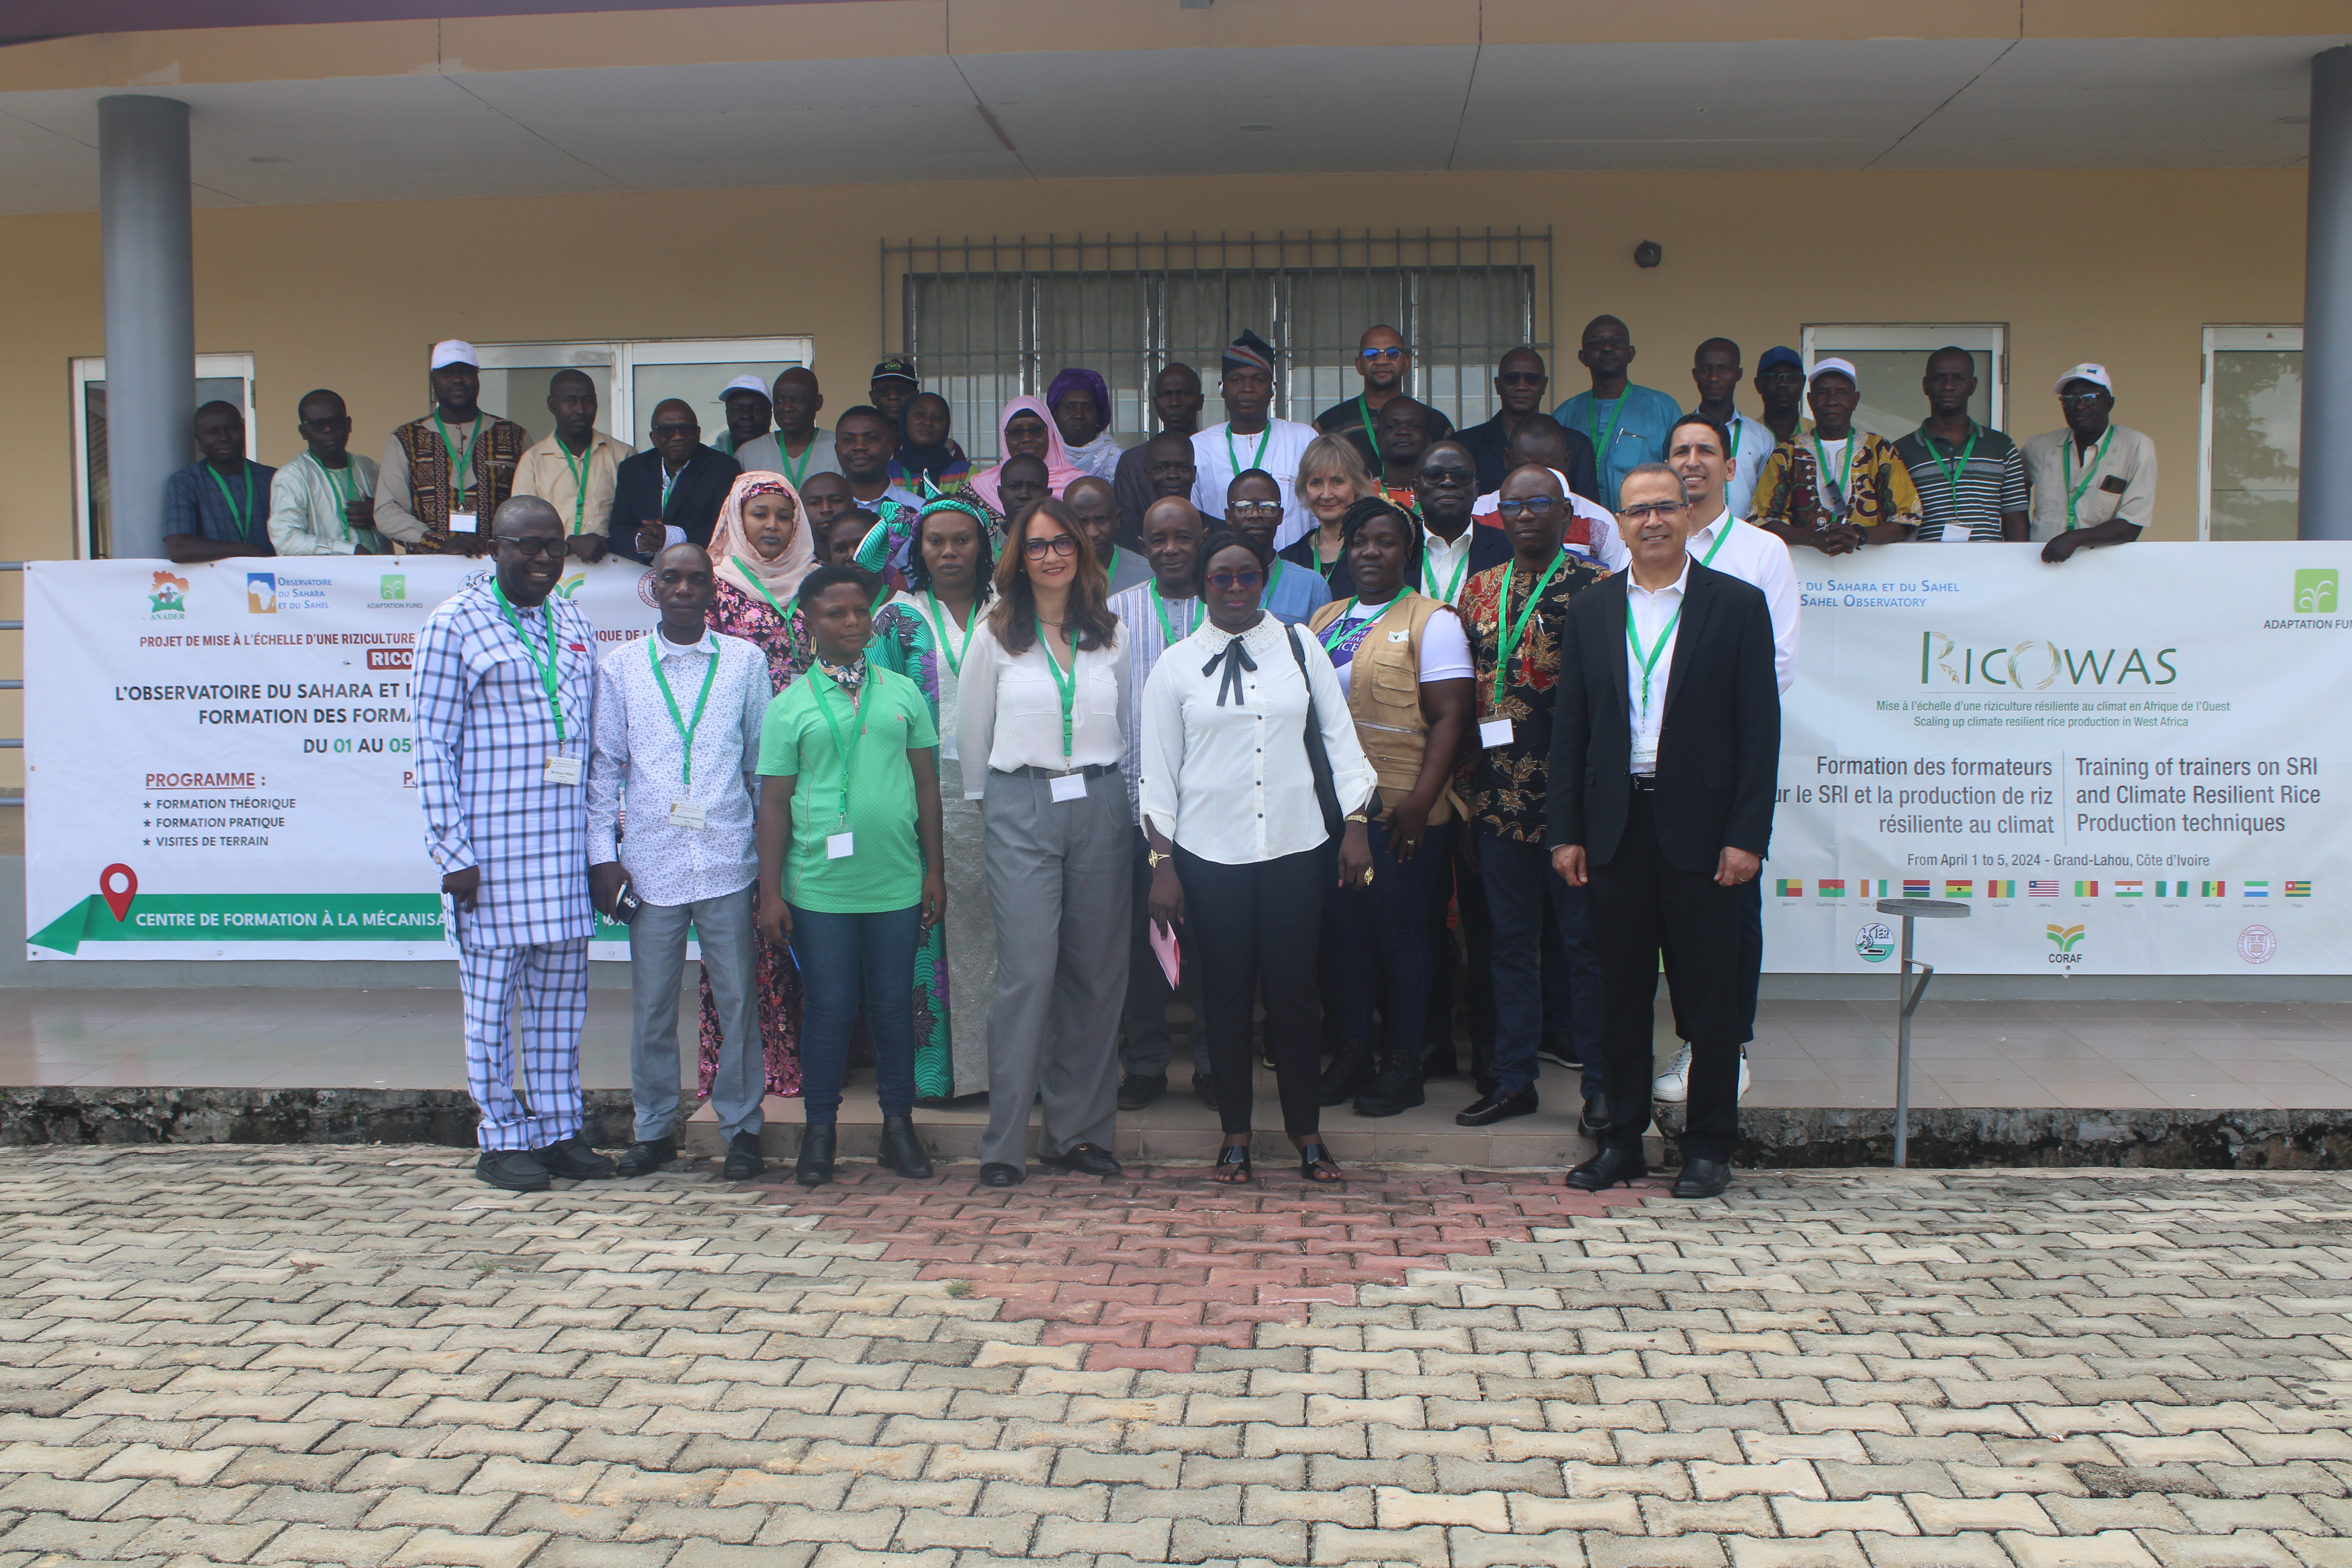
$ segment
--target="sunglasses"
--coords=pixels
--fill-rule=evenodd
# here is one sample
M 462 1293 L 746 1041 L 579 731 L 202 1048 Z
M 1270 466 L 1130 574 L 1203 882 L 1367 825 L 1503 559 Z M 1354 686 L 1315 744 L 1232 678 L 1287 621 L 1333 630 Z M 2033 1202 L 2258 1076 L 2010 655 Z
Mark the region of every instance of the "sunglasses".
M 1531 515 L 1540 518 L 1549 516 L 1563 504 L 1559 500 L 1551 498 L 1536 498 L 1528 500 L 1506 500 L 1497 502 L 1497 514 L 1506 520 L 1514 520 L 1524 514 Z
M 2071 406 L 2084 406 L 2096 404 L 2108 395 L 2104 392 L 2093 392 L 2082 394 L 2062 395 L 2059 399 L 2063 405 Z
M 1255 590 L 1264 584 L 1266 576 L 1263 571 L 1254 568 L 1239 571 L 1218 571 L 1208 574 L 1206 579 L 1209 585 L 1222 593 L 1238 588 Z
M 1496 378 L 1497 384 L 1505 385 L 1526 386 L 1540 386 L 1548 380 L 1548 376 L 1541 373 L 1521 371 L 1501 373 Z
M 566 540 L 560 536 L 551 539 L 536 536 L 528 537 L 497 536 L 497 543 L 509 548 L 525 559 L 530 559 L 542 553 L 560 557 L 565 552 Z
M 1381 348 L 1366 348 L 1360 351 L 1360 358 L 1366 360 L 1387 359 L 1401 359 L 1404 357 L 1407 351 L 1401 347 L 1385 347 Z

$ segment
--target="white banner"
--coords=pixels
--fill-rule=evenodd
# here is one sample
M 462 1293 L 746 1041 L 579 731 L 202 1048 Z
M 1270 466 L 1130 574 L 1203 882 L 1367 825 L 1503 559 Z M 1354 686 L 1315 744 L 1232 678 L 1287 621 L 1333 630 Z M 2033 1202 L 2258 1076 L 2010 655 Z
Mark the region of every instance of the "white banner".
M 412 556 L 250 559 L 185 566 L 155 562 L 28 562 L 26 588 L 26 881 L 28 957 L 35 959 L 445 959 L 438 878 L 426 854 L 415 779 L 410 671 L 417 629 L 436 605 L 488 571 L 487 561 Z M 604 646 L 646 636 L 656 621 L 646 568 L 615 556 L 593 568 L 572 567 L 558 589 L 581 604 Z M 592 955 L 626 958 L 625 929 L 604 925 Z
M 1917 954 L 1952 973 L 2339 973 L 2347 968 L 2345 795 L 2345 712 L 2352 707 L 2352 620 L 2338 612 L 2338 582 L 2352 573 L 2352 545 L 2276 543 L 2143 543 L 2082 552 L 2060 567 L 2042 564 L 2036 545 L 1901 545 L 1835 559 L 1795 552 L 1805 603 L 1798 679 L 1784 705 L 1780 802 L 1764 882 L 1765 966 L 1777 972 L 1867 972 L 1889 968 L 1900 922 L 1874 910 L 1879 897 L 1965 900 L 1970 916 L 1922 924 Z

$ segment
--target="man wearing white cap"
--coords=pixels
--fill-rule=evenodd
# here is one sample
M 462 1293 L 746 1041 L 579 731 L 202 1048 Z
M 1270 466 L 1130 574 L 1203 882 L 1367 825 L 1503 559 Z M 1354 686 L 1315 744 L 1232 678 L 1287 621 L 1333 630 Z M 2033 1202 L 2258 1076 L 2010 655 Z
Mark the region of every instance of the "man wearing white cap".
M 478 556 L 490 551 L 490 519 L 512 492 L 515 470 L 529 441 L 521 426 L 484 414 L 478 407 L 478 355 L 471 343 L 450 339 L 436 344 L 429 362 L 436 407 L 430 415 L 396 428 L 388 439 L 380 470 L 374 513 L 378 532 L 411 552 Z
M 725 415 L 726 433 L 714 444 L 719 451 L 736 457 L 745 446 L 769 435 L 772 408 L 767 384 L 757 376 L 743 374 L 731 379 L 721 391 L 720 400 Z
M 2147 435 L 2112 423 L 2113 384 L 2105 366 L 2087 362 L 2067 370 L 2054 384 L 2066 427 L 2032 437 L 2022 447 L 2027 477 L 2032 487 L 2031 537 L 2044 542 L 2042 560 L 2061 563 L 2080 549 L 2134 542 L 2152 519 L 2158 465 L 2154 445 Z
M 1829 555 L 1845 554 L 1868 544 L 1901 542 L 1923 522 L 1918 492 L 1906 465 L 1885 437 L 1853 427 L 1853 417 L 1859 402 L 1857 372 L 1850 361 L 1832 357 L 1818 361 L 1808 376 L 1808 397 L 1815 423 L 1779 444 L 1758 473 L 1752 501 L 1754 523 L 1792 546 L 1808 546 Z
M 595 427 L 600 404 L 594 381 L 583 371 L 567 367 L 551 375 L 546 406 L 554 418 L 554 431 L 524 452 L 517 466 L 512 494 L 544 499 L 553 506 L 567 533 L 567 552 L 575 559 L 593 563 L 603 559 L 610 548 L 608 530 L 618 463 L 633 455 L 635 448 Z

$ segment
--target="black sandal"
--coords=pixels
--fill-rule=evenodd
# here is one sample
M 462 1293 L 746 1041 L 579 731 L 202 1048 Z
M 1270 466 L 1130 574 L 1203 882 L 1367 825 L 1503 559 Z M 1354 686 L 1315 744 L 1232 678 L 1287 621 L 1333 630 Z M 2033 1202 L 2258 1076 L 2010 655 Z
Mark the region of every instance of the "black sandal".
M 1327 1149 L 1318 1140 L 1299 1145 L 1300 1169 L 1302 1178 L 1311 1183 L 1327 1184 L 1345 1181 L 1345 1175 Z
M 1252 1180 L 1250 1147 L 1245 1145 L 1225 1147 L 1222 1150 L 1210 1175 L 1211 1180 L 1227 1185 L 1246 1184 Z M 1225 1175 L 1228 1169 L 1237 1171 L 1238 1174 Z

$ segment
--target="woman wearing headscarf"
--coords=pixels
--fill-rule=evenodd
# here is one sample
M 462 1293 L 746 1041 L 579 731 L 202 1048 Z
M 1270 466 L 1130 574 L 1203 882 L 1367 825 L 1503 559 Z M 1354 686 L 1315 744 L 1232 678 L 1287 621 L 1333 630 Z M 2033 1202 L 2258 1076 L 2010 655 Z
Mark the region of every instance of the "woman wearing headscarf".
M 1046 492 L 1057 497 L 1065 492 L 1069 483 L 1087 471 L 1073 464 L 1045 402 L 1025 395 L 1007 402 L 1000 417 L 1000 457 L 998 466 L 972 476 L 965 488 L 988 510 L 995 532 L 1002 539 L 1006 524 L 1006 509 L 999 489 L 1003 463 L 1018 455 L 1034 456 L 1046 466 Z
M 1069 367 L 1059 373 L 1049 386 L 1045 401 L 1071 463 L 1081 470 L 1107 480 L 1114 479 L 1123 448 L 1109 433 L 1111 402 L 1105 380 L 1096 372 L 1081 367 Z M 1057 495 L 1066 487 L 1056 487 Z
M 794 489 L 780 473 L 755 470 L 738 475 L 722 504 L 709 547 L 718 579 L 707 619 L 713 631 L 747 639 L 764 653 L 772 690 L 781 692 L 805 672 L 811 647 L 793 602 L 799 584 L 817 565 L 805 511 Z M 798 1043 L 803 1001 L 799 975 L 782 952 L 760 942 L 757 973 L 767 1093 L 793 1098 L 802 1092 Z M 700 1090 L 707 1097 L 718 1064 L 720 1036 L 718 1010 L 706 975 L 700 984 Z
M 909 399 L 900 413 L 900 442 L 889 468 L 890 482 L 923 498 L 946 495 L 968 478 L 971 464 L 951 436 L 951 409 L 945 398 L 935 393 L 920 392 Z

